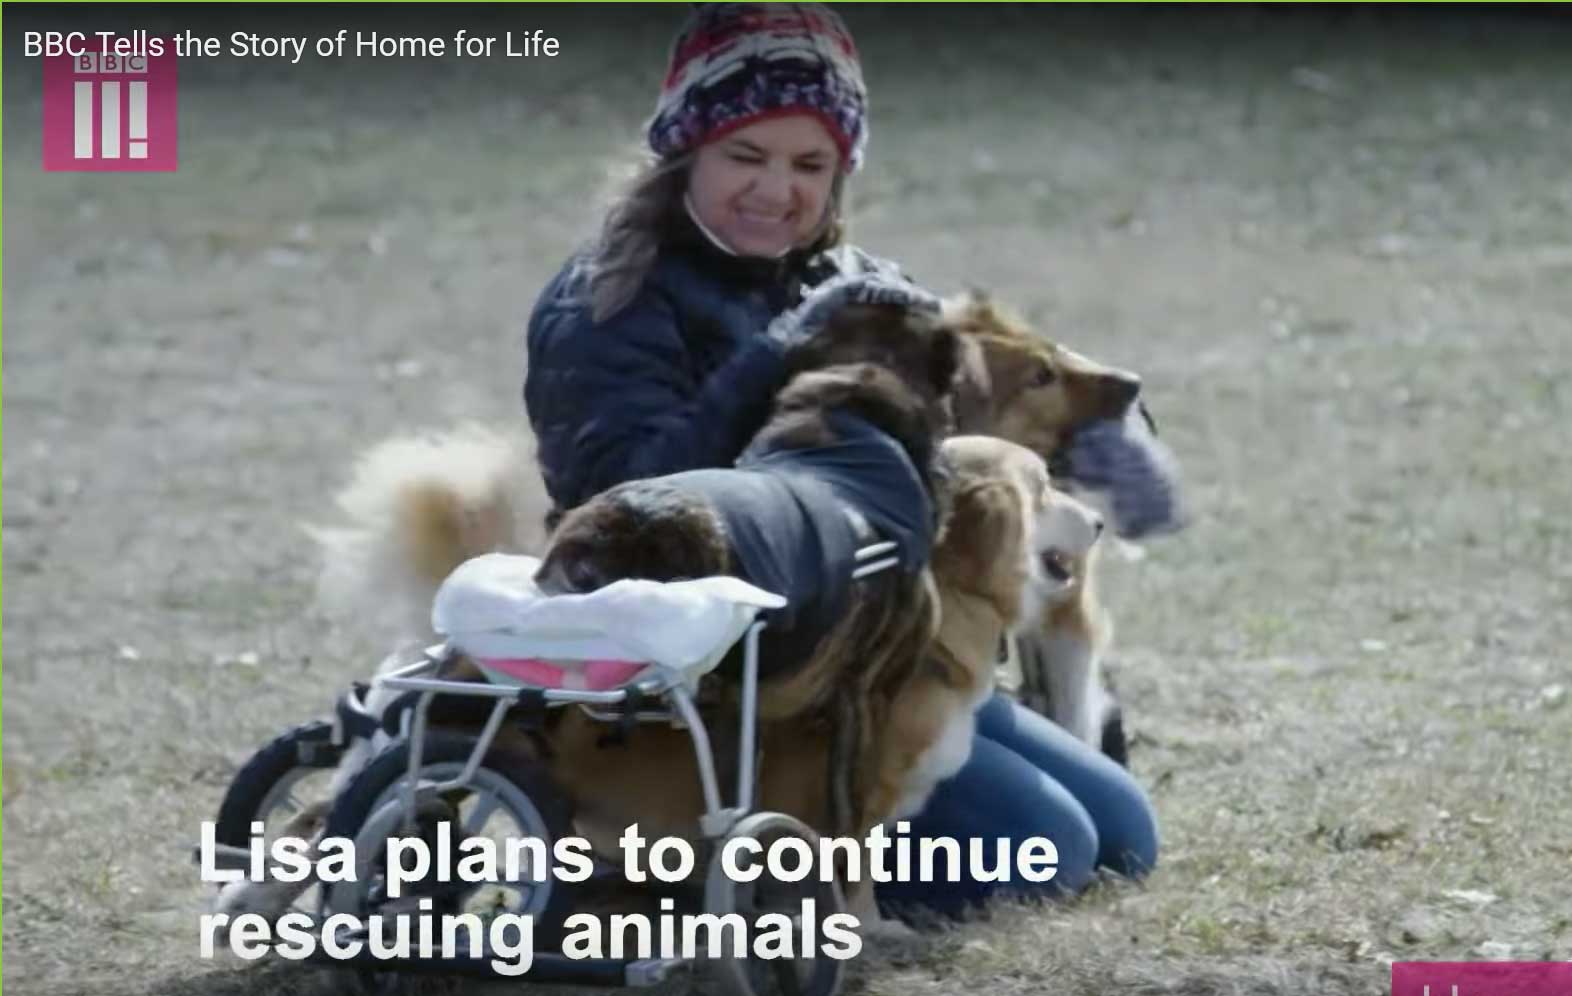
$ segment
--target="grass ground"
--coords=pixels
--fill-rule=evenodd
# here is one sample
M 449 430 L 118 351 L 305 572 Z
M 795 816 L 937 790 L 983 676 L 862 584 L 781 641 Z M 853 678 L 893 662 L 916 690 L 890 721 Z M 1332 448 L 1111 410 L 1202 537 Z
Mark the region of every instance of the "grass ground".
M 1143 373 L 1163 432 L 1183 458 L 1198 518 L 1191 530 L 1110 565 L 1106 587 L 1120 623 L 1114 672 L 1136 738 L 1134 763 L 1162 818 L 1162 867 L 1143 885 L 1109 883 L 1064 907 L 1008 910 L 917 945 L 890 947 L 856 967 L 853 990 L 868 993 L 1383 994 L 1390 960 L 1572 959 L 1572 666 L 1572 475 L 1565 454 L 1572 352 L 1571 24 L 1561 15 L 1033 8 L 851 10 L 875 98 L 870 165 L 854 184 L 854 236 L 941 290 L 985 285 L 1055 338 Z M 673 9 L 604 14 L 519 7 L 500 13 L 395 13 L 405 34 L 547 26 L 563 43 L 556 61 L 267 65 L 230 60 L 182 67 L 180 172 L 168 176 L 45 174 L 38 168 L 38 64 L 19 58 L 19 33 L 50 14 L 6 10 L 4 344 L 4 984 L 18 993 L 254 994 L 338 991 L 331 974 L 197 958 L 196 919 L 204 893 L 186 851 L 243 756 L 373 667 L 380 648 L 312 610 L 313 550 L 299 524 L 326 519 L 354 452 L 392 432 L 467 419 L 519 420 L 523 320 L 534 294 L 594 219 L 593 198 L 649 106 Z M 235 13 L 211 32 L 326 33 L 340 22 Z M 91 26 L 143 26 L 111 11 Z

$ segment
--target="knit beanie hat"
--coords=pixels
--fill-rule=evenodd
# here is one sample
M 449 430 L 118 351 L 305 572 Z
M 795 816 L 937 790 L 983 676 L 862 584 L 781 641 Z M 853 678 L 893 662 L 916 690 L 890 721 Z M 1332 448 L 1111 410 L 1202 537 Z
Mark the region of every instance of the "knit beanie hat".
M 840 149 L 847 172 L 855 171 L 861 164 L 867 140 L 866 94 L 855 44 L 840 17 L 823 4 L 775 3 L 697 3 L 674 42 L 668 71 L 648 132 L 649 147 L 662 158 L 679 154 L 761 119 L 795 113 L 810 113 L 820 119 Z

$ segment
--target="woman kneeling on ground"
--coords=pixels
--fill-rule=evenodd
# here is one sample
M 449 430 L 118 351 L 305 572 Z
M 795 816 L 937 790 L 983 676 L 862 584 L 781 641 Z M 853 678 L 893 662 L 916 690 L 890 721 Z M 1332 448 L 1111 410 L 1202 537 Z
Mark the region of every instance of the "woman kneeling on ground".
M 860 165 L 867 141 L 866 96 L 855 46 L 838 15 L 823 6 L 791 4 L 698 4 L 678 36 L 647 138 L 654 158 L 606 215 L 598 240 L 573 256 L 542 292 L 530 317 L 524 395 L 554 516 L 621 481 L 731 464 L 767 418 L 771 398 L 784 383 L 783 353 L 830 304 L 910 286 L 894 264 L 842 243 L 842 202 L 846 180 Z M 911 836 L 956 838 L 962 845 L 961 881 L 895 882 L 879 887 L 880 904 L 891 911 L 921 907 L 953 916 L 994 895 L 1074 894 L 1088 885 L 1099 867 L 1133 878 L 1155 865 L 1159 837 L 1149 798 L 1125 769 L 1007 696 L 996 694 L 981 707 L 971 758 L 911 822 Z M 964 867 L 970 838 L 982 838 L 989 855 L 998 838 L 1047 837 L 1058 850 L 1057 874 L 1047 883 L 978 881 Z M 812 292 L 830 276 L 866 273 L 864 281 L 838 281 L 834 303 Z

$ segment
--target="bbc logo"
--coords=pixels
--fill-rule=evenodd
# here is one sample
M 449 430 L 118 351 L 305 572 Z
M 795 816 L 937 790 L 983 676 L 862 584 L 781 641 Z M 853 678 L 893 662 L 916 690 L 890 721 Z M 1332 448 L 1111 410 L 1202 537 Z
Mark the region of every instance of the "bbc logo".
M 84 53 L 72 57 L 73 71 L 80 74 L 146 74 L 148 70 L 148 57 L 144 55 L 120 56 L 108 53 Z
M 122 105 L 121 82 L 78 80 L 73 82 L 73 158 L 78 160 L 91 159 L 95 156 L 108 160 L 120 159 L 121 153 L 121 109 Z M 126 82 L 125 149 L 129 159 L 148 159 L 148 84 L 144 81 Z M 95 104 L 98 111 L 98 143 L 95 150 L 94 133 Z
M 1391 967 L 1391 996 L 1572 996 L 1572 963 L 1560 962 L 1394 962 Z
M 44 56 L 44 167 L 46 171 L 174 171 L 177 167 L 176 73 L 173 46 L 165 46 L 163 54 L 118 55 L 102 51 Z

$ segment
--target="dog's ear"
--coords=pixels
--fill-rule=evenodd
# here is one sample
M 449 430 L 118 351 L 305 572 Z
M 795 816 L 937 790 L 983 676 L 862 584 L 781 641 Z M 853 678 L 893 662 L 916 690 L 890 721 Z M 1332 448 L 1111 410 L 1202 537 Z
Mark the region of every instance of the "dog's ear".
M 1023 582 L 1012 569 L 1022 561 L 1028 541 L 1026 514 L 1019 491 L 1013 483 L 1002 479 L 961 479 L 953 491 L 942 542 L 934 553 L 935 568 L 945 577 L 947 583 L 999 600 L 1003 604 L 1013 604 L 1016 597 L 1013 588 Z

